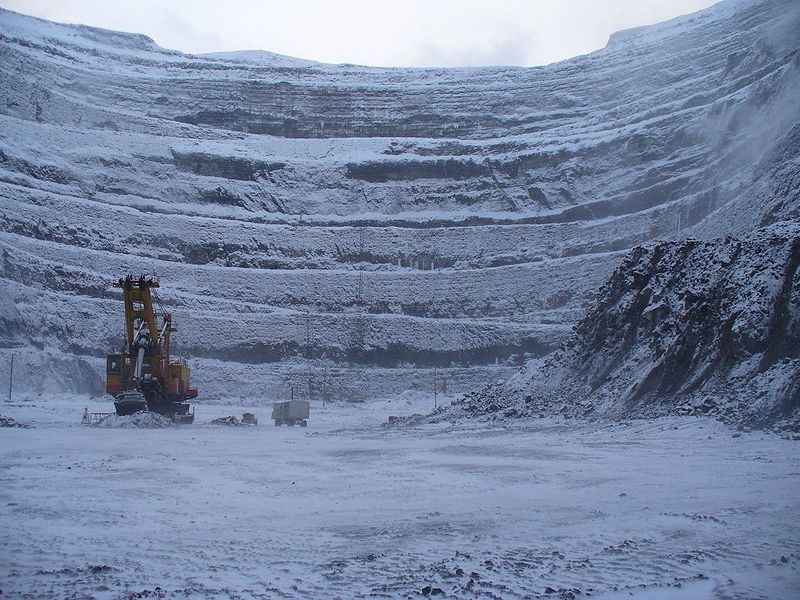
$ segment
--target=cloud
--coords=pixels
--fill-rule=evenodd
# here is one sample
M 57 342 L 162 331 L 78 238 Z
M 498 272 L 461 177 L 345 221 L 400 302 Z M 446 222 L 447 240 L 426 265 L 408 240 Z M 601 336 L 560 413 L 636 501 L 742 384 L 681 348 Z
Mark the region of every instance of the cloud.
M 601 48 L 612 32 L 629 27 L 651 23 L 709 6 L 714 0 L 481 0 L 291 0 L 224 0 L 72 0 L 63 3 L 50 0 L 0 0 L 0 4 L 13 10 L 53 20 L 72 22 L 147 34 L 164 47 L 193 52 L 260 49 L 325 62 L 345 62 L 383 66 L 429 66 L 532 65 L 548 63 Z
M 415 48 L 410 61 L 415 66 L 427 67 L 450 66 L 459 66 L 524 65 L 528 62 L 528 58 L 531 42 L 528 37 L 518 35 L 505 38 L 489 40 L 482 43 L 471 41 L 457 45 L 445 44 L 441 42 L 422 42 Z

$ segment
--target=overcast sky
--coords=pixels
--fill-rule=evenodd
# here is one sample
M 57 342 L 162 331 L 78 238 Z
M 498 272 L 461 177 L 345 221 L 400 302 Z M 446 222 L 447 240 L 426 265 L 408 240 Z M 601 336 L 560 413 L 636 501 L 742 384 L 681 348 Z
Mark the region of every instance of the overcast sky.
M 106 28 L 147 34 L 163 47 L 194 53 L 234 50 L 259 49 L 325 62 L 391 66 L 419 66 L 540 65 L 603 48 L 612 32 L 635 26 L 654 23 L 713 5 L 715 0 L 297 0 L 0 0 L 0 5 L 16 11 L 58 21 L 87 24 Z

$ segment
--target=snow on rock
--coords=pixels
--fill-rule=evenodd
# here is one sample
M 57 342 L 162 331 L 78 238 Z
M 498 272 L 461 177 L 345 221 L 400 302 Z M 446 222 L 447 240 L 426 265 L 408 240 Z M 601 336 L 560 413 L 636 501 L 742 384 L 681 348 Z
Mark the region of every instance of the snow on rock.
M 239 426 L 243 424 L 236 416 L 225 416 L 213 419 L 210 423 L 212 425 L 235 426 Z
M 647 417 L 669 413 L 710 414 L 730 422 L 753 427 L 775 426 L 800 432 L 800 224 L 784 223 L 756 230 L 740 238 L 728 237 L 711 241 L 691 240 L 655 243 L 632 249 L 599 292 L 597 301 L 560 350 L 530 365 L 510 382 L 467 395 L 444 415 L 462 411 L 468 414 L 491 414 L 509 417 L 558 413 L 566 416 Z
M 142 411 L 127 416 L 110 415 L 100 420 L 95 426 L 103 428 L 120 428 L 127 429 L 131 428 L 142 429 L 154 429 L 165 428 L 174 426 L 173 422 L 169 419 L 156 413 L 146 411 Z
M 13 418 L 7 417 L 0 415 L 0 427 L 17 428 L 26 428 L 30 427 L 28 424 L 17 421 Z

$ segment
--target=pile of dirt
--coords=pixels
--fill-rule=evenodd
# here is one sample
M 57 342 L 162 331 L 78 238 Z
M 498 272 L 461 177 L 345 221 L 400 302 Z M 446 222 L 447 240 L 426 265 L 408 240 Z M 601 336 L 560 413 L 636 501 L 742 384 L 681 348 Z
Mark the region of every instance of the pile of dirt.
M 212 420 L 210 424 L 214 425 L 237 426 L 243 425 L 236 416 L 226 416 L 224 417 L 220 417 Z
M 30 428 L 30 425 L 23 423 L 17 421 L 12 418 L 0 415 L 0 427 L 7 427 L 26 428 Z
M 633 249 L 599 292 L 596 304 L 575 328 L 572 336 L 557 352 L 530 363 L 522 373 L 504 385 L 488 387 L 464 397 L 438 416 L 451 419 L 457 413 L 505 418 L 558 414 L 569 417 L 639 418 L 675 414 L 708 414 L 737 425 L 800 432 L 800 224 L 785 223 L 756 230 L 745 237 L 702 241 L 661 242 Z
M 249 412 L 245 412 L 242 417 L 241 421 L 235 416 L 225 416 L 214 419 L 209 423 L 212 425 L 235 426 L 254 426 L 258 424 L 258 420 L 255 414 Z
M 169 419 L 163 416 L 153 412 L 142 411 L 131 415 L 123 416 L 111 415 L 104 418 L 94 426 L 105 428 L 136 428 L 149 429 L 166 428 L 174 426 L 173 422 Z

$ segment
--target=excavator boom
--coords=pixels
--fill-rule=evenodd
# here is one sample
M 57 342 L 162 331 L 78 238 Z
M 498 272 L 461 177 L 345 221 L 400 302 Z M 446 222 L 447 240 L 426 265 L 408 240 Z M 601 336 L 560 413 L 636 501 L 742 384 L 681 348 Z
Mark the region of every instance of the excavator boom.
M 156 412 L 179 422 L 192 422 L 194 417 L 187 400 L 197 396 L 197 389 L 190 387 L 190 370 L 185 360 L 175 360 L 170 357 L 171 332 L 175 331 L 170 314 L 159 308 L 158 314 L 154 305 L 153 289 L 159 287 L 159 283 L 153 279 L 145 276 L 136 277 L 129 275 L 113 284 L 123 290 L 125 317 L 126 342 L 122 352 L 109 354 L 107 358 L 107 391 L 114 396 L 117 415 L 123 415 L 145 410 Z

